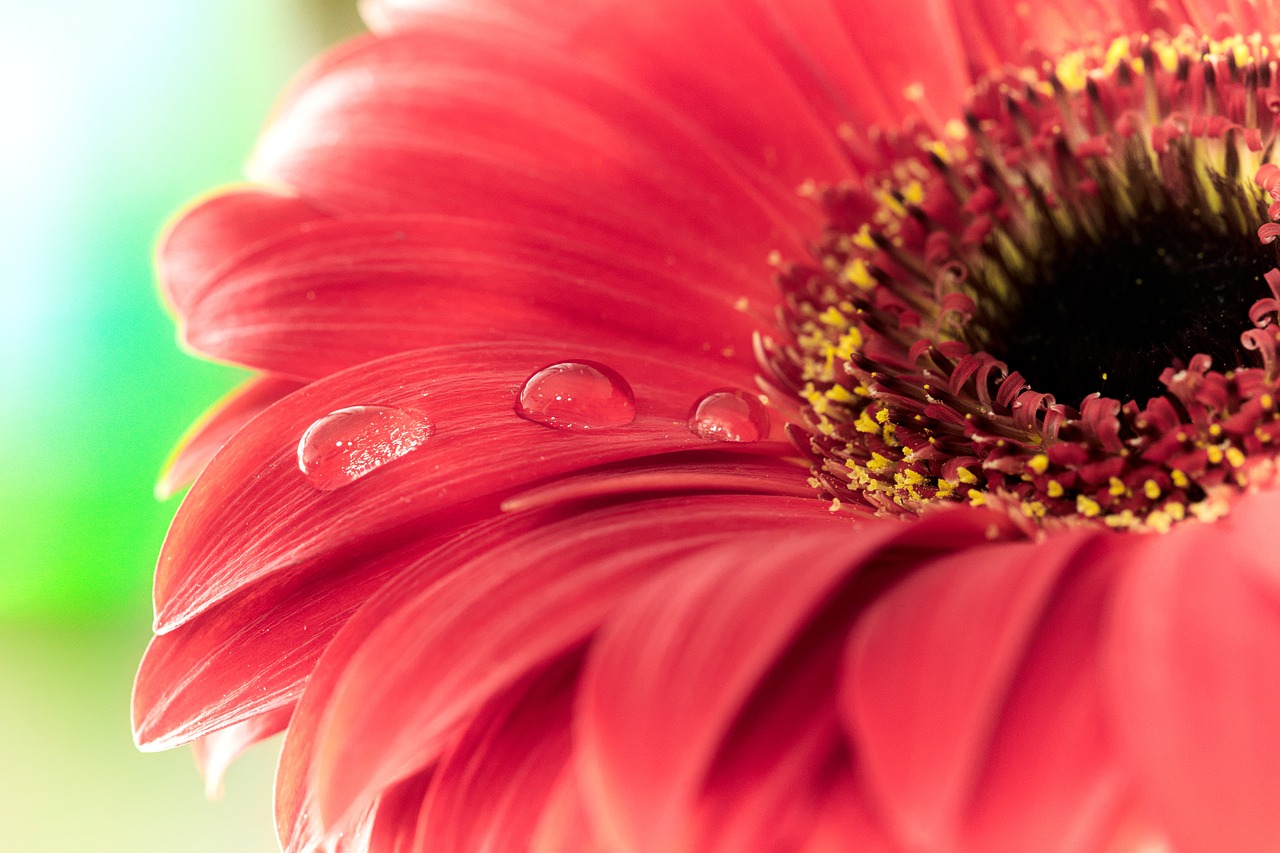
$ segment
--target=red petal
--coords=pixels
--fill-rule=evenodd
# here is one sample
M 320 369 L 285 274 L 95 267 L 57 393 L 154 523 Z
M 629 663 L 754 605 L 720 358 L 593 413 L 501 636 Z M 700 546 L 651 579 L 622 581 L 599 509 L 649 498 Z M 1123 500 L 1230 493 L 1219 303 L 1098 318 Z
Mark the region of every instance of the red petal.
M 1190 850 L 1253 851 L 1280 848 L 1280 823 L 1275 819 L 1280 798 L 1280 579 L 1271 532 L 1280 507 L 1280 495 L 1267 494 L 1243 500 L 1226 519 L 1211 525 L 1191 525 L 1152 540 L 1126 572 L 1110 622 L 1110 700 L 1125 747 L 1137 769 L 1142 790 L 1169 833 L 1173 848 Z
M 314 665 L 336 632 L 363 602 L 395 578 L 409 571 L 430 575 L 434 569 L 420 565 L 422 556 L 431 551 L 431 540 L 423 540 L 387 555 L 352 555 L 352 565 L 275 577 L 254 585 L 200 613 L 175 631 L 153 638 L 138 670 L 133 693 L 134 733 L 139 747 L 150 751 L 168 749 L 259 714 L 294 704 Z
M 571 762 L 566 764 L 557 783 L 550 794 L 539 823 L 529 844 L 529 853 L 563 853 L 568 850 L 577 853 L 612 853 L 597 844 L 589 823 L 579 790 L 574 766 Z
M 676 268 L 633 256 L 637 241 L 579 244 L 552 233 L 530 230 L 517 233 L 479 222 L 438 217 L 398 217 L 333 223 L 283 235 L 219 270 L 187 297 L 184 312 L 186 340 L 192 347 L 215 358 L 300 377 L 314 378 L 395 352 L 438 345 L 555 336 L 568 346 L 588 346 L 603 342 L 674 358 L 693 356 L 723 364 L 725 374 L 739 384 L 750 384 L 755 370 L 749 344 L 759 319 L 734 307 L 738 297 L 774 298 L 762 255 L 759 267 L 736 283 L 720 268 L 695 263 Z
M 579 663 L 571 660 L 537 673 L 481 710 L 456 746 L 441 760 L 417 827 L 415 850 L 421 853 L 468 853 L 480 850 L 526 850 L 551 793 L 572 751 L 569 725 Z
M 845 717 L 870 790 L 899 841 L 907 848 L 945 849 L 955 846 L 955 835 L 986 759 L 987 749 L 1015 675 L 1056 583 L 1089 538 L 1061 535 L 1041 543 L 1000 543 L 939 559 L 904 581 L 870 608 L 853 632 L 842 696 Z
M 839 775 L 828 789 L 824 803 L 814 822 L 812 834 L 802 849 L 803 853 L 897 853 L 897 849 L 879 827 L 866 802 L 865 794 L 858 789 L 850 773 L 844 772 Z
M 326 209 L 350 213 L 405 212 L 454 214 L 519 228 L 542 227 L 585 241 L 595 232 L 653 235 L 679 263 L 687 257 L 714 256 L 759 264 L 772 248 L 797 257 L 804 251 L 803 233 L 819 228 L 819 210 L 796 196 L 797 180 L 765 178 L 744 168 L 720 146 L 723 137 L 708 138 L 688 116 L 715 112 L 722 99 L 695 96 L 689 89 L 678 89 L 687 113 L 637 92 L 601 71 L 598 55 L 591 63 L 572 59 L 562 49 L 504 35 L 502 30 L 441 20 L 431 31 L 360 40 L 328 55 L 296 88 L 263 138 L 251 172 L 265 182 L 283 182 Z M 774 110 L 762 118 L 799 139 L 827 146 L 809 159 L 808 178 L 843 176 L 833 138 L 827 129 L 799 131 L 798 113 Z M 750 103 L 763 105 L 766 81 L 756 81 Z M 733 130 L 744 134 L 769 124 L 757 121 Z M 735 93 L 740 92 L 742 68 L 734 68 Z
M 1104 534 L 1085 550 L 1073 556 L 1028 648 L 1003 708 L 987 752 L 986 765 L 974 793 L 961 840 L 965 849 L 1014 853 L 1033 851 L 1072 853 L 1105 849 L 1123 809 L 1132 802 L 1132 782 L 1110 736 L 1099 672 L 1102 630 L 1115 581 L 1130 559 L 1140 537 L 1124 534 Z
M 611 496 L 682 492 L 757 493 L 811 497 L 815 490 L 803 480 L 809 469 L 801 475 L 795 459 L 763 457 L 744 454 L 736 457 L 719 454 L 711 458 L 704 454 L 673 454 L 670 458 L 652 457 L 630 465 L 611 466 L 602 470 L 570 476 L 549 484 L 524 491 L 506 500 L 503 504 L 504 511 L 522 510 L 581 500 Z M 760 444 L 752 444 L 749 449 L 754 452 L 768 449 Z
M 203 737 L 191 746 L 198 768 L 205 779 L 207 796 L 211 799 L 221 796 L 223 778 L 226 771 L 235 760 L 252 746 L 285 730 L 294 709 L 291 705 L 261 714 Z
M 242 187 L 223 191 L 199 202 L 175 220 L 164 236 L 157 250 L 156 264 L 158 278 L 167 301 L 180 315 L 186 312 L 189 293 L 223 265 L 262 242 L 310 223 L 327 219 L 324 215 L 298 198 L 258 187 Z
M 433 759 L 448 735 L 488 697 L 542 661 L 559 654 L 588 637 L 623 597 L 690 549 L 764 525 L 773 529 L 815 515 L 825 523 L 829 517 L 816 501 L 723 496 L 678 499 L 577 516 L 500 544 L 496 540 L 489 551 L 386 617 L 346 665 L 346 673 L 328 703 L 316 768 L 320 813 L 326 824 L 333 827 L 382 787 Z
M 252 418 L 280 399 L 300 388 L 302 383 L 270 376 L 249 380 L 209 408 L 179 442 L 163 469 L 155 489 L 157 497 L 163 500 L 175 494 L 195 479 L 221 447 Z
M 433 773 L 428 769 L 399 783 L 379 796 L 368 843 L 368 849 L 360 853 L 413 853 L 416 827 L 432 782 Z M 289 853 L 294 853 L 291 847 Z
M 844 524 L 807 526 L 792 524 L 784 541 L 774 535 L 740 536 L 679 563 L 612 618 L 593 649 L 579 703 L 579 771 L 584 793 L 602 839 L 625 849 L 663 851 L 676 849 L 716 752 L 753 690 L 836 588 L 862 564 L 895 541 L 911 541 L 915 554 L 983 538 L 988 516 L 951 511 L 916 524 L 868 524 L 852 535 Z M 843 636 L 836 633 L 831 648 L 837 653 Z
M 253 580 L 323 555 L 337 563 L 362 542 L 430 517 L 439 530 L 451 524 L 450 513 L 489 513 L 509 491 L 598 464 L 683 449 L 706 449 L 709 443 L 692 435 L 685 425 L 686 412 L 702 391 L 723 384 L 715 376 L 638 355 L 530 345 L 514 347 L 461 346 L 397 355 L 315 382 L 254 418 L 216 457 L 179 509 L 160 558 L 155 585 L 158 630 L 167 631 Z M 340 489 L 324 492 L 311 487 L 297 468 L 297 443 L 310 424 L 330 412 L 354 405 L 392 406 L 423 412 L 436 430 L 425 446 Z M 550 363 L 586 357 L 618 369 L 635 390 L 638 417 L 627 427 L 600 431 L 567 431 L 548 428 L 519 417 L 513 412 L 516 393 L 527 376 Z M 476 509 L 474 502 L 484 497 L 487 508 Z

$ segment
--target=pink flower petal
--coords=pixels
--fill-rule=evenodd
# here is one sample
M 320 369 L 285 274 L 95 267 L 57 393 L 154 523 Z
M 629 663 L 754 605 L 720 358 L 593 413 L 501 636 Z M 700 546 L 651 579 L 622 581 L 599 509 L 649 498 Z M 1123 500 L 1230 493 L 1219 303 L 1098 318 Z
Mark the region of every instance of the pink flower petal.
M 439 531 L 495 508 L 507 492 L 593 465 L 685 449 L 706 450 L 709 443 L 692 435 L 684 424 L 688 409 L 701 392 L 723 383 L 696 369 L 628 353 L 529 344 L 521 346 L 472 345 L 413 352 L 370 363 L 310 385 L 273 406 L 242 429 L 212 462 L 181 506 L 160 557 L 155 586 L 158 631 L 170 630 L 243 586 L 289 566 L 324 557 L 340 565 L 348 551 L 428 517 Z M 297 444 L 311 423 L 331 412 L 354 405 L 391 406 L 422 413 L 433 425 L 434 433 L 423 447 L 338 490 L 323 492 L 312 487 L 298 470 Z M 514 414 L 517 391 L 529 375 L 550 363 L 584 358 L 604 362 L 622 373 L 634 389 L 638 416 L 630 426 L 602 431 L 564 431 L 535 424 Z M 482 499 L 490 509 L 476 509 Z
M 571 762 L 566 764 L 549 797 L 538 825 L 534 831 L 528 848 L 530 853 L 560 853 L 571 850 L 577 853 L 612 853 L 598 844 L 593 833 L 580 795 L 575 768 Z
M 327 56 L 284 103 L 262 140 L 250 170 L 255 179 L 294 186 L 302 197 L 334 213 L 437 213 L 482 219 L 516 229 L 543 228 L 585 241 L 591 233 L 648 234 L 665 244 L 678 265 L 685 257 L 712 256 L 759 264 L 773 248 L 800 257 L 805 234 L 819 228 L 819 210 L 796 194 L 794 181 L 754 181 L 670 104 L 648 98 L 601 72 L 597 64 L 574 60 L 561 49 L 490 30 L 443 21 L 428 32 L 358 40 Z M 697 100 L 698 110 L 714 109 L 718 100 Z M 806 138 L 832 140 L 814 129 Z
M 540 663 L 585 640 L 620 601 L 683 554 L 761 526 L 773 528 L 816 516 L 823 523 L 838 524 L 812 502 L 777 498 L 709 497 L 680 499 L 576 516 L 497 545 L 385 618 L 346 665 L 346 672 L 326 707 L 316 768 L 320 814 L 326 826 L 337 826 L 378 790 L 437 756 L 446 738 L 489 696 Z
M 1074 853 L 1105 849 L 1122 815 L 1132 802 L 1132 779 L 1117 753 L 1106 716 L 1106 699 L 1100 681 L 1101 636 L 1117 578 L 1132 566 L 1140 537 L 1122 534 L 1103 534 L 1081 551 L 1058 558 L 1068 560 L 1062 580 L 1027 647 L 987 749 L 983 771 L 972 796 L 960 845 L 966 850 L 1016 853 L 1029 850 Z
M 236 759 L 252 746 L 283 731 L 287 726 L 293 710 L 291 705 L 266 712 L 205 736 L 191 746 L 200 773 L 204 776 L 206 785 L 206 796 L 212 799 L 221 796 L 223 779 L 226 771 Z
M 748 4 L 659 0 L 641 5 L 609 0 L 553 4 L 532 0 L 431 4 L 387 0 L 364 3 L 362 9 L 374 29 L 385 33 L 415 29 L 437 34 L 449 18 L 484 28 L 491 40 L 534 39 L 625 84 L 662 108 L 754 180 L 793 188 L 807 180 L 838 180 L 848 173 L 832 131 L 844 120 L 866 121 L 869 114 L 841 112 L 843 102 L 830 85 L 816 86 L 811 75 L 793 75 L 794 63 L 783 62 L 777 43 L 788 38 L 778 27 L 759 28 L 757 21 L 743 20 Z M 752 98 L 741 98 L 742 80 L 751 80 Z
M 189 294 L 225 263 L 234 260 L 238 252 L 247 251 L 278 234 L 290 232 L 308 224 L 326 220 L 323 214 L 298 198 L 258 187 L 236 187 L 201 200 L 172 223 L 157 249 L 157 274 L 167 301 L 179 314 L 185 313 Z
M 570 501 L 630 494 L 687 492 L 758 493 L 811 497 L 814 489 L 797 477 L 796 462 L 792 459 L 742 455 L 736 458 L 725 453 L 709 459 L 705 454 L 674 454 L 670 458 L 652 457 L 632 465 L 611 466 L 601 470 L 572 475 L 547 485 L 520 492 L 503 503 L 503 510 L 512 511 L 547 506 Z M 753 443 L 751 451 L 766 449 Z
M 250 420 L 275 402 L 302 387 L 300 382 L 275 377 L 265 376 L 249 380 L 216 403 L 196 422 L 179 442 L 163 469 L 155 489 L 158 498 L 167 499 L 189 484 L 204 468 L 221 447 Z
M 841 699 L 846 719 L 869 789 L 901 844 L 911 849 L 942 849 L 953 846 L 1013 680 L 1056 585 L 1090 537 L 1072 535 L 1042 541 L 995 544 L 935 560 L 891 590 L 868 610 L 853 633 Z
M 1141 559 L 1125 574 L 1109 624 L 1109 701 L 1124 745 L 1153 811 L 1167 828 L 1176 850 L 1254 851 L 1280 848 L 1280 823 L 1276 819 L 1280 793 L 1280 581 L 1270 533 L 1280 504 L 1280 495 L 1268 494 L 1246 499 L 1229 517 L 1214 524 L 1189 527 L 1149 541 Z
M 859 853 L 897 853 L 898 849 L 892 845 L 887 835 L 881 830 L 866 801 L 865 795 L 857 786 L 849 771 L 838 775 L 827 790 L 824 803 L 814 822 L 812 833 L 802 849 L 802 853 L 848 853 L 853 850 Z
M 433 780 L 433 772 L 429 769 L 406 779 L 387 790 L 379 797 L 369 834 L 367 853 L 414 853 L 416 826 Z M 287 853 L 297 853 L 297 848 L 289 847 Z
M 603 341 L 669 358 L 700 357 L 723 367 L 725 376 L 740 385 L 752 383 L 755 369 L 749 344 L 759 319 L 735 307 L 735 300 L 748 294 L 761 303 L 769 298 L 763 256 L 750 284 L 732 290 L 724 270 L 693 263 L 678 268 L 631 258 L 636 243 L 611 245 L 573 243 L 553 233 L 532 230 L 517 232 L 472 221 L 437 217 L 397 217 L 338 222 L 285 234 L 223 267 L 187 296 L 183 314 L 185 339 L 193 348 L 218 359 L 294 376 L 315 378 L 398 351 L 487 339 L 558 338 L 567 346 L 589 346 Z
M 948 511 L 916 524 L 882 523 L 863 526 L 855 537 L 841 526 L 793 526 L 783 541 L 774 535 L 740 536 L 703 554 L 689 557 L 632 600 L 607 626 L 593 648 L 578 709 L 578 762 L 583 791 L 602 839 L 625 850 L 675 851 L 690 840 L 682 835 L 718 748 L 756 687 L 841 584 L 894 543 L 911 544 L 915 554 L 984 540 L 989 515 Z M 838 619 L 809 643 L 826 644 L 831 660 L 827 677 L 832 678 L 843 637 Z M 879 570 L 888 573 L 900 558 L 886 557 Z M 856 602 L 843 602 L 839 619 L 846 619 Z
M 478 850 L 524 850 L 571 753 L 570 718 L 579 662 L 569 659 L 552 666 L 549 671 L 535 671 L 519 685 L 496 698 L 472 720 L 461 740 L 441 759 L 417 825 L 415 849 L 424 853 L 467 853 Z
M 433 543 L 421 538 L 386 555 L 352 555 L 351 566 L 272 577 L 245 589 L 197 615 L 179 629 L 153 638 L 139 667 L 133 694 L 134 733 L 138 747 L 150 751 L 167 749 L 210 734 L 219 729 L 295 703 L 314 665 L 332 638 L 361 603 L 406 571 L 427 572 L 421 564 Z

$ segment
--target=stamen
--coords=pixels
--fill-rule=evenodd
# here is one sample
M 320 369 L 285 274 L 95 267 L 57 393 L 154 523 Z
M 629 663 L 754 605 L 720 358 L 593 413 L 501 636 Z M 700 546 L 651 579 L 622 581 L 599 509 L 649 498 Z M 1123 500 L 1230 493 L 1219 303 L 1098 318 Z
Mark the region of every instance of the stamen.
M 1228 510 L 1233 493 L 1275 480 L 1274 450 L 1280 431 L 1280 270 L 1271 244 L 1279 235 L 1280 166 L 1269 162 L 1277 135 L 1273 62 L 1261 58 L 1280 47 L 1280 38 L 1204 40 L 1186 32 L 1173 38 L 1155 35 L 1077 50 L 1035 76 L 1009 71 L 977 86 L 960 137 L 882 137 L 896 164 L 864 187 L 835 187 L 825 194 L 833 226 L 815 266 L 793 265 L 780 274 L 794 346 L 768 346 L 761 358 L 772 383 L 805 399 L 805 429 L 791 436 L 814 461 L 814 484 L 840 506 L 878 514 L 920 512 L 939 503 L 964 502 L 1000 507 L 1030 525 L 1105 523 L 1113 527 L 1164 530 L 1188 517 L 1210 520 Z

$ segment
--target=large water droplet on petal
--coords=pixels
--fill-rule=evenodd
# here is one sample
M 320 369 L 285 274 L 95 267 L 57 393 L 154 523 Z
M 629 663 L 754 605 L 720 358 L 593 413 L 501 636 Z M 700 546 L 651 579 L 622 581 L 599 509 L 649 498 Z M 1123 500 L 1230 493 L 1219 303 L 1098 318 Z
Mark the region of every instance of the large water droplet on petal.
M 753 442 L 768 436 L 770 421 L 768 412 L 757 396 L 741 390 L 725 389 L 710 392 L 702 397 L 695 405 L 688 419 L 689 429 L 699 437 L 716 441 Z
M 586 430 L 625 426 L 633 421 L 636 415 L 634 395 L 628 383 L 617 372 L 602 364 L 586 361 L 557 363 L 541 369 L 527 379 L 519 394 L 515 410 L 521 417 L 557 429 Z
M 313 487 L 326 491 L 335 490 L 365 476 L 374 470 L 413 451 L 430 437 L 432 430 L 430 422 L 419 413 L 396 408 L 375 406 L 355 406 L 335 411 L 315 421 L 304 433 L 299 443 L 297 452 L 299 468 Z

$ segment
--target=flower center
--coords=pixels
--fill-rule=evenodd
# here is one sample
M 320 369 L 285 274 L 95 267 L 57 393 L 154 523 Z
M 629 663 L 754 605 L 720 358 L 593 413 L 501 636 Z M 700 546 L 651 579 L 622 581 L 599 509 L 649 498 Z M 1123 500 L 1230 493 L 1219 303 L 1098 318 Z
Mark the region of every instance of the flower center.
M 775 351 L 770 371 L 805 399 L 815 485 L 839 504 L 879 514 L 917 512 L 944 500 L 994 505 L 1038 524 L 1104 522 L 1116 527 L 1162 530 L 1189 515 L 1210 520 L 1226 512 L 1236 492 L 1273 482 L 1280 370 L 1275 356 L 1280 275 L 1270 243 L 1280 231 L 1280 169 L 1271 164 L 1280 100 L 1274 59 L 1280 40 L 1256 36 L 1210 41 L 1186 33 L 1114 42 L 1078 51 L 1036 71 L 1002 73 L 976 86 L 968 114 L 940 140 L 917 128 L 875 139 L 884 167 L 860 186 L 831 188 L 824 197 L 832 223 L 815 265 L 790 265 L 780 274 L 796 344 Z
M 1251 363 L 1238 337 L 1248 326 L 1248 307 L 1270 294 L 1264 275 L 1274 267 L 1276 257 L 1257 240 L 1257 229 L 1266 219 L 1266 207 L 1235 178 L 1208 173 L 1231 215 L 1209 214 L 1202 199 L 1181 199 L 1151 171 L 1125 176 L 1130 209 L 1118 210 L 1098 204 L 1106 228 L 1101 234 L 1082 229 L 1069 236 L 1053 233 L 1037 236 L 1041 246 L 1011 277 L 1011 305 L 982 292 L 981 269 L 971 272 L 970 289 L 982 294 L 964 338 L 970 345 L 1016 367 L 1031 387 L 1054 393 L 1055 398 L 1076 406 L 1095 391 L 1116 399 L 1144 401 L 1165 391 L 1158 378 L 1168 365 L 1185 366 L 1195 354 L 1208 354 L 1218 368 L 1233 369 Z

